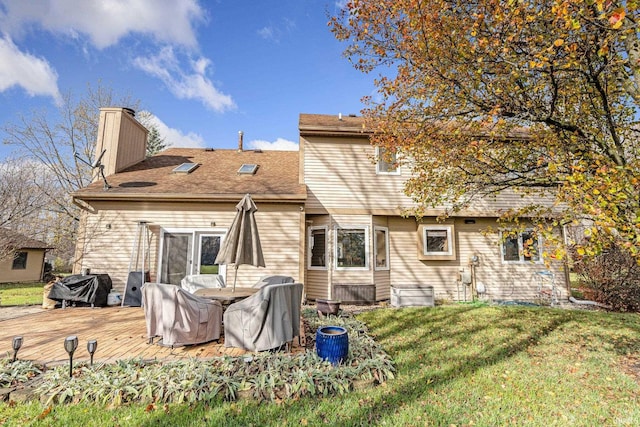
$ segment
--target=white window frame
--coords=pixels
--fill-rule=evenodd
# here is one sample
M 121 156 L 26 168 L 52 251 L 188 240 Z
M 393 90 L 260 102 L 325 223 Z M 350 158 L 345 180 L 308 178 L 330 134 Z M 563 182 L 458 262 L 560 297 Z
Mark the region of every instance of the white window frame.
M 310 270 L 327 270 L 329 263 L 329 246 L 328 242 L 329 232 L 327 226 L 313 226 L 308 229 L 307 243 L 308 241 L 307 267 Z M 316 230 L 324 230 L 325 234 L 325 252 L 324 256 L 325 264 L 324 266 L 312 266 L 312 250 L 314 242 L 313 233 Z
M 390 270 L 389 255 L 389 232 L 387 227 L 375 226 L 374 229 L 374 240 L 373 238 L 374 257 L 373 262 L 375 270 Z M 383 231 L 385 238 L 385 266 L 378 266 L 377 259 L 378 237 L 378 231 Z
M 397 163 L 397 153 L 394 153 L 396 165 L 394 171 L 380 171 L 380 163 L 390 164 L 382 159 L 384 155 L 384 151 L 387 151 L 382 147 L 376 147 L 376 175 L 401 175 L 400 167 Z
M 206 228 L 193 228 L 171 227 L 161 227 L 158 247 L 158 254 L 156 262 L 156 277 L 160 278 L 162 274 L 162 263 L 164 251 L 165 250 L 163 242 L 165 233 L 192 234 L 192 241 L 190 251 L 191 259 L 188 274 L 195 274 L 195 263 L 194 258 L 199 255 L 198 246 L 200 245 L 198 234 L 213 235 L 221 235 L 221 240 L 220 242 L 221 248 L 228 234 L 229 228 L 216 227 Z M 227 264 L 220 264 L 218 275 L 221 275 L 226 281 L 226 276 Z
M 453 231 L 453 225 L 431 225 L 425 224 L 422 228 L 421 236 L 423 245 L 422 246 L 422 255 L 430 257 L 433 256 L 454 256 Z M 431 252 L 427 251 L 427 231 L 431 231 L 446 231 L 447 237 L 447 251 L 437 252 Z
M 361 225 L 346 225 L 342 226 L 334 226 L 334 266 L 335 270 L 340 271 L 365 271 L 369 270 L 370 245 L 369 234 L 369 227 Z M 364 259 L 365 265 L 362 267 L 342 267 L 338 266 L 339 259 L 338 254 L 339 247 L 338 234 L 339 230 L 360 230 L 364 231 L 364 242 L 365 250 Z
M 454 261 L 457 259 L 456 246 L 456 235 L 454 223 L 434 224 L 428 223 L 418 224 L 417 249 L 418 260 L 425 261 Z M 446 231 L 447 235 L 447 251 L 437 252 L 429 252 L 424 249 L 427 248 L 426 234 L 428 230 L 441 231 Z
M 537 242 L 538 253 L 536 255 L 538 259 L 524 260 L 524 246 L 523 233 L 533 233 L 534 229 L 525 229 L 525 230 L 517 232 L 518 248 L 519 260 L 505 260 L 506 251 L 505 246 L 506 238 L 513 234 L 508 232 L 501 232 L 500 239 L 500 250 L 501 262 L 504 264 L 542 264 L 543 262 L 541 250 L 542 248 L 542 237 L 538 235 Z

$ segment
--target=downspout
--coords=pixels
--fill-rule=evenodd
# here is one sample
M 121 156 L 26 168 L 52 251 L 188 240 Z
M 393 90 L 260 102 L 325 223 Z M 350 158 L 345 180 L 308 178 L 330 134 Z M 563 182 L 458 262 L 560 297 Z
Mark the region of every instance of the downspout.
M 328 292 L 328 299 L 333 301 L 333 271 L 334 265 L 335 243 L 334 238 L 335 236 L 333 219 L 333 215 L 329 213 L 329 226 L 327 232 L 327 243 L 329 247 L 328 254 L 327 272 Z

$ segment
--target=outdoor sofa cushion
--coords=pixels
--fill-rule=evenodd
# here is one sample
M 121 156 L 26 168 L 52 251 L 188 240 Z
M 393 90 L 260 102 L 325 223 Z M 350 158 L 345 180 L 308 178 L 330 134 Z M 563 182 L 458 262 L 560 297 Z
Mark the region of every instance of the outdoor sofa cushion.
M 300 337 L 300 317 L 303 287 L 302 283 L 286 283 L 264 286 L 255 294 L 239 302 L 230 305 L 224 313 L 225 347 L 236 347 L 252 351 L 261 351 L 277 348 L 292 341 L 295 336 Z
M 147 326 L 147 335 L 150 340 L 157 336 L 162 336 L 162 345 L 174 347 L 179 346 L 203 343 L 219 339 L 221 334 L 222 314 L 222 306 L 220 302 L 194 296 L 175 285 L 151 283 L 146 283 L 142 289 L 143 304 Z

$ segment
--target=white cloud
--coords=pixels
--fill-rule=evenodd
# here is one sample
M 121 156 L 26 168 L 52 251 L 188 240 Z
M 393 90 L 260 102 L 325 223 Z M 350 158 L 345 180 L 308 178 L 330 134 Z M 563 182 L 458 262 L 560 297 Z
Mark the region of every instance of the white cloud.
M 167 147 L 198 148 L 205 148 L 206 146 L 204 141 L 201 135 L 191 132 L 185 134 L 181 131 L 179 129 L 171 128 L 156 116 L 148 112 L 140 112 L 141 115 L 148 114 L 148 121 L 155 126 L 160 134 L 164 139 Z
M 57 82 L 58 76 L 56 72 L 46 60 L 27 53 L 21 52 L 8 36 L 3 37 L 5 38 L 0 38 L 0 93 L 14 86 L 22 87 L 30 96 L 51 96 L 58 105 L 62 102 L 62 98 L 58 88 Z
M 270 39 L 276 40 L 280 37 L 278 36 L 280 35 L 276 36 L 276 29 L 271 26 L 267 26 L 269 27 L 264 27 L 258 30 L 257 33 L 261 38 L 269 40 Z
M 231 96 L 224 94 L 217 89 L 214 84 L 207 76 L 206 71 L 211 62 L 208 58 L 201 57 L 194 61 L 190 60 L 190 71 L 183 70 L 182 65 L 171 47 L 164 47 L 156 56 L 139 57 L 134 60 L 134 65 L 145 72 L 162 80 L 169 90 L 177 97 L 181 99 L 195 99 L 203 103 L 206 107 L 218 112 L 230 110 L 235 108 L 235 104 Z
M 300 146 L 296 143 L 282 138 L 278 138 L 273 142 L 262 140 L 253 140 L 249 142 L 248 146 L 252 149 L 270 150 L 289 151 L 298 151 Z
M 196 26 L 207 19 L 206 12 L 200 5 L 198 0 L 102 0 L 98 1 L 58 0 L 25 1 L 21 0 L 0 0 L 0 32 L 15 40 L 33 28 L 77 40 L 90 40 L 87 45 L 102 49 L 115 45 L 127 35 L 144 35 L 149 37 L 158 45 L 167 46 L 157 56 L 139 57 L 134 60 L 134 65 L 145 72 L 159 78 L 178 99 L 196 99 L 212 110 L 221 112 L 235 108 L 235 104 L 231 97 L 219 91 L 206 74 L 211 64 L 209 59 L 202 57 L 192 60 L 179 61 L 174 54 L 174 48 L 179 47 L 186 52 L 198 52 Z M 57 75 L 45 60 L 23 53 L 11 42 L 11 56 L 5 53 L 2 59 L 9 59 L 0 64 L 0 71 L 13 76 L 8 70 L 12 71 L 28 62 L 34 65 L 25 76 L 19 76 L 22 81 L 18 83 L 1 74 L 0 91 L 16 84 L 23 86 L 32 95 L 49 94 L 59 100 L 57 85 Z M 10 63 L 12 58 L 18 58 L 17 64 Z M 34 78 L 34 73 L 41 77 Z
M 192 47 L 198 46 L 193 23 L 204 21 L 207 16 L 196 0 L 105 0 L 99 1 L 53 0 L 27 1 L 21 0 L 0 0 L 0 28 L 6 33 L 15 35 L 23 32 L 28 24 L 35 24 L 50 32 L 64 34 L 76 39 L 79 34 L 85 34 L 90 39 L 93 45 L 100 49 L 116 44 L 120 39 L 132 33 L 146 34 L 158 41 Z
M 275 42 L 279 42 L 283 36 L 291 33 L 296 29 L 296 25 L 295 21 L 287 18 L 283 18 L 282 26 L 269 25 L 257 30 L 257 34 L 262 38 L 266 40 L 270 40 Z

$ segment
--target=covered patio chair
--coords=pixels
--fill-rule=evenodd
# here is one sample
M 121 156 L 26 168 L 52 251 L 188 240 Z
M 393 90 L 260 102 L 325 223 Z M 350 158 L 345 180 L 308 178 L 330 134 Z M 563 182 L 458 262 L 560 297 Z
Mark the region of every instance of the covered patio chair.
M 162 345 L 172 347 L 204 343 L 214 340 L 219 340 L 222 327 L 222 307 L 221 302 L 197 297 L 175 285 L 148 283 L 143 287 L 142 294 L 147 326 L 147 334 L 151 344 L 154 337 L 162 336 Z
M 300 320 L 303 285 L 299 283 L 283 283 L 264 286 L 255 294 L 239 302 L 230 305 L 224 314 L 225 347 L 235 347 L 253 351 L 260 351 L 273 349 L 292 342 L 294 337 L 300 337 Z
M 294 283 L 295 281 L 293 277 L 280 275 L 268 275 L 263 277 L 251 287 L 256 288 L 260 288 L 266 285 L 278 284 L 285 283 Z
M 226 287 L 223 276 L 218 274 L 199 274 L 197 275 L 188 275 L 184 277 L 181 281 L 181 287 L 185 290 L 193 294 L 199 289 L 220 288 Z

